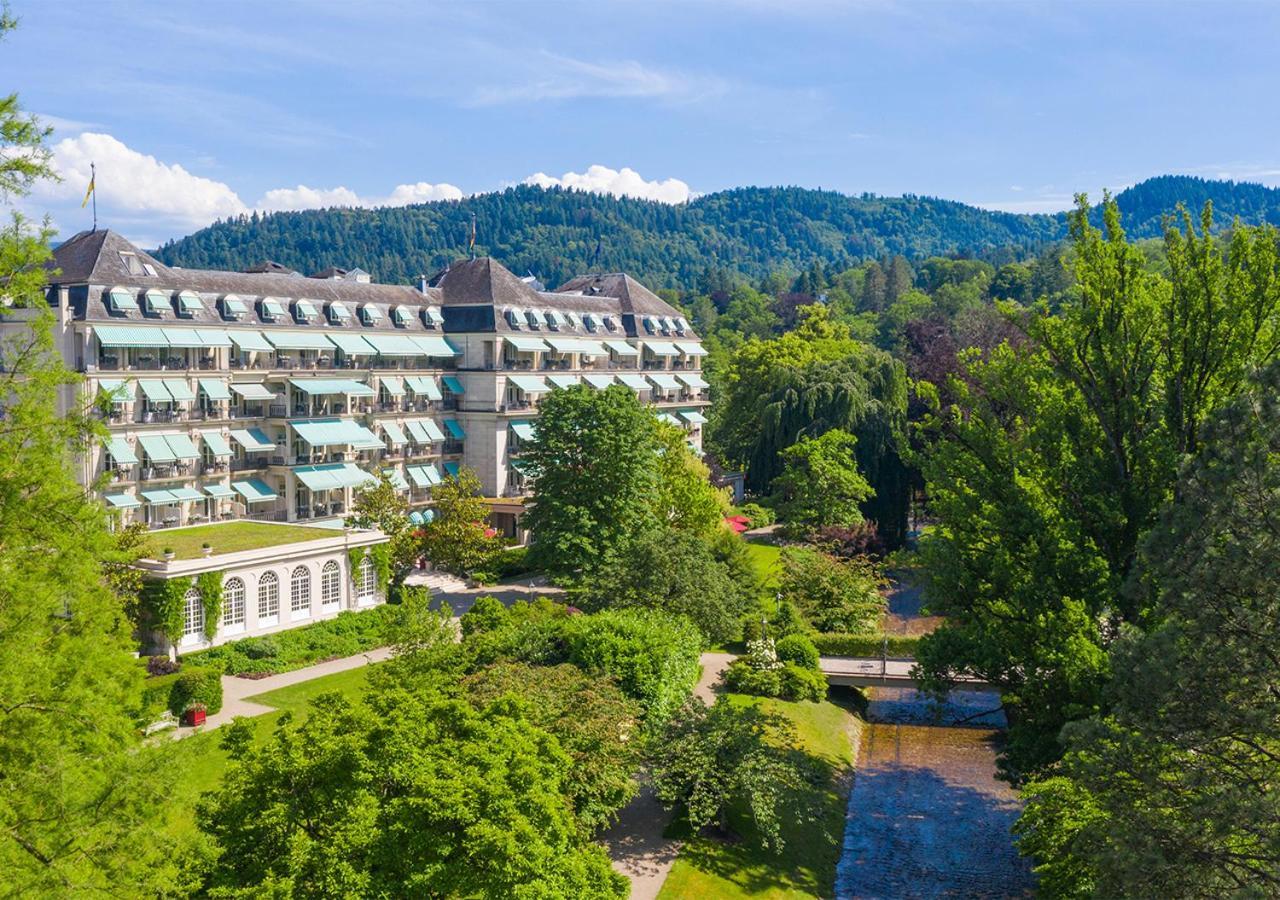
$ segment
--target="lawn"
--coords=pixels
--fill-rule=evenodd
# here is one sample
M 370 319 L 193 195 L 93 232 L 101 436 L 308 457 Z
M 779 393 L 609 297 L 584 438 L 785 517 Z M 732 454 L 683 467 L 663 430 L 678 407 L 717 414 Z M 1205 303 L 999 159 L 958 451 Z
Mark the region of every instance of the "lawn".
M 825 788 L 815 790 L 808 806 L 819 814 L 817 823 L 784 823 L 785 848 L 780 856 L 758 848 L 753 842 L 751 821 L 743 810 L 736 810 L 729 822 L 744 839 L 733 843 L 706 836 L 687 839 L 659 895 L 660 900 L 683 898 L 800 898 L 831 897 L 844 829 L 845 807 L 852 769 L 851 764 L 860 721 L 843 702 L 795 703 L 729 694 L 732 703 L 758 703 L 789 718 L 795 726 L 801 747 L 823 765 L 829 776 Z
M 215 555 L 278 545 L 332 537 L 341 533 L 326 528 L 247 521 L 238 521 L 176 529 L 151 536 L 149 551 L 156 559 L 165 548 L 173 550 L 177 559 L 192 559 L 202 556 L 202 546 L 206 541 L 210 544 Z
M 173 834 L 186 835 L 194 830 L 194 805 L 200 795 L 218 787 L 229 762 L 227 755 L 220 745 L 222 730 L 217 729 L 174 742 L 173 751 L 178 778 L 173 786 L 168 813 L 168 828 Z M 258 741 L 266 738 L 284 712 L 304 713 L 310 700 L 327 691 L 338 691 L 353 699 L 362 695 L 370 668 L 366 666 L 337 673 L 250 697 L 250 701 L 273 707 L 278 711 L 251 718 Z
M 753 562 L 764 585 L 771 590 L 776 589 L 778 583 L 780 550 L 778 546 L 759 539 L 747 539 L 747 545 L 748 553 Z

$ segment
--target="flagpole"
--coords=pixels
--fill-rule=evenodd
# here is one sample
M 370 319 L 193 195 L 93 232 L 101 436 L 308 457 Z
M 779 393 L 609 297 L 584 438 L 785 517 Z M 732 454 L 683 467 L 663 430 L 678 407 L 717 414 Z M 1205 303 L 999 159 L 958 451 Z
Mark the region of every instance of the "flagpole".
M 93 221 L 93 232 L 96 232 L 97 221 L 96 208 L 96 169 L 95 164 L 91 161 L 91 185 L 93 186 L 92 195 Z

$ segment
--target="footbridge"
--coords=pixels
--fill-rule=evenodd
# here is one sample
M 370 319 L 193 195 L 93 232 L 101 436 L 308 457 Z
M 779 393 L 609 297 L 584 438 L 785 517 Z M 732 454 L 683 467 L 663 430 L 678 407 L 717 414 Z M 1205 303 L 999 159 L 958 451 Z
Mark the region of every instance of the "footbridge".
M 877 687 L 896 687 L 918 689 L 919 685 L 912 673 L 915 663 L 913 659 L 874 657 L 843 657 L 825 656 L 820 658 L 820 669 L 832 686 Z M 963 677 L 956 680 L 955 689 L 963 690 L 998 693 L 998 688 L 977 678 Z

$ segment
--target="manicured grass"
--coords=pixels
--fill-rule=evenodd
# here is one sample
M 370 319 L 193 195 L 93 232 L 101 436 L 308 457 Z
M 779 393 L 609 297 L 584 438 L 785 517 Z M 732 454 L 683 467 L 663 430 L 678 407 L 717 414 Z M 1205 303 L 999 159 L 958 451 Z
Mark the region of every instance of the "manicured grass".
M 325 528 L 247 521 L 238 521 L 182 528 L 151 535 L 149 551 L 152 558 L 161 559 L 164 548 L 172 549 L 178 559 L 192 559 L 202 556 L 202 543 L 209 542 L 214 555 L 331 537 L 341 533 Z
M 780 550 L 778 546 L 755 539 L 747 539 L 748 552 L 755 566 L 760 577 L 767 588 L 775 589 L 778 583 Z
M 189 836 L 195 829 L 195 804 L 201 795 L 218 787 L 227 768 L 229 758 L 221 746 L 222 729 L 216 729 L 175 742 L 172 747 L 178 777 L 172 788 L 171 799 L 166 812 L 168 831 L 179 836 Z M 251 718 L 257 741 L 266 740 L 284 712 L 305 715 L 309 701 L 324 692 L 337 691 L 353 699 L 362 696 L 370 667 L 364 666 L 253 696 L 248 700 L 276 708 L 274 712 Z
M 744 809 L 730 814 L 730 825 L 743 839 L 735 842 L 700 836 L 688 838 L 660 893 L 660 900 L 683 898 L 795 898 L 831 897 L 843 834 L 846 798 L 850 782 L 852 754 L 861 721 L 847 707 L 831 701 L 794 703 L 729 694 L 730 702 L 741 704 L 757 703 L 790 719 L 795 726 L 800 747 L 816 759 L 829 774 L 826 786 L 815 790 L 807 805 L 816 813 L 818 821 L 810 823 L 783 823 L 785 846 L 780 856 L 759 848 L 754 842 L 751 819 Z

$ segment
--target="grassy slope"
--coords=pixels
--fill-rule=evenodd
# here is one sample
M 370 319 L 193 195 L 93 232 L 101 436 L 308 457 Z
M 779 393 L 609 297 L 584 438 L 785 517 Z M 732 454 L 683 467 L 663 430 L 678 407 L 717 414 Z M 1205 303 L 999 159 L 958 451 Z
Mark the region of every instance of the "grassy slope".
M 758 703 L 789 718 L 794 723 L 802 748 L 822 762 L 831 775 L 825 789 L 815 791 L 809 805 L 817 814 L 818 822 L 784 824 L 785 848 L 780 856 L 756 847 L 749 816 L 739 809 L 731 817 L 731 825 L 744 839 L 733 844 L 712 837 L 695 837 L 686 842 L 660 893 L 660 900 L 683 898 L 793 898 L 831 896 L 844 828 L 845 809 L 854 743 L 860 722 L 849 710 L 833 702 L 794 703 L 729 694 L 732 703 Z
M 170 830 L 177 834 L 190 834 L 194 829 L 194 806 L 200 795 L 217 788 L 227 767 L 228 757 L 220 745 L 221 731 L 213 730 L 176 742 L 174 748 L 178 778 L 172 789 L 172 801 L 168 808 Z M 368 674 L 368 667 L 361 667 L 250 697 L 251 701 L 274 707 L 279 711 L 252 718 L 259 741 L 268 736 L 283 712 L 304 712 L 309 701 L 320 694 L 330 691 L 338 691 L 354 699 L 362 694 Z

